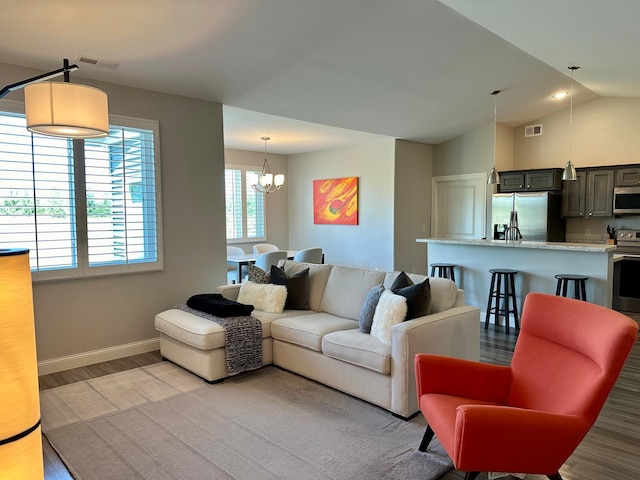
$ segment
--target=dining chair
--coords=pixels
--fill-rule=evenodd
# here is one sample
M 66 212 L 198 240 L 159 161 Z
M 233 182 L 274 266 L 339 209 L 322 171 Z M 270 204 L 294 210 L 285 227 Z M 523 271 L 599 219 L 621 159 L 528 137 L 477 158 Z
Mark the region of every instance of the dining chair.
M 227 264 L 227 283 L 230 284 L 236 282 L 236 284 L 239 280 L 237 277 L 237 270 L 236 266 Z M 231 246 L 227 245 L 227 257 L 232 256 L 240 255 L 244 255 L 245 253 L 243 249 L 239 247 Z
M 279 260 L 287 260 L 287 251 L 283 250 L 272 251 L 266 252 L 258 256 L 256 260 L 255 265 L 262 269 L 262 270 L 266 272 L 270 272 L 271 268 L 271 264 L 277 266 Z
M 256 255 L 272 251 L 276 251 L 280 249 L 275 245 L 273 244 L 261 243 L 263 244 L 257 244 L 253 246 L 253 253 Z
M 293 261 L 310 263 L 319 264 L 323 263 L 323 252 L 322 248 L 309 248 L 298 251 L 294 256 Z

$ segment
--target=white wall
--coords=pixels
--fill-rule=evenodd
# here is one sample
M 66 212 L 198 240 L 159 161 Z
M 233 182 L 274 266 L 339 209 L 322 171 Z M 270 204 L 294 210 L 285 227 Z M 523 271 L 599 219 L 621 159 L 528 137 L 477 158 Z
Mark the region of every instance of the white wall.
M 287 200 L 290 180 L 288 173 L 288 156 L 268 153 L 267 157 L 272 173 L 285 173 L 285 184 L 279 191 L 266 195 L 266 234 L 267 238 L 265 242 L 236 243 L 232 245 L 241 247 L 247 253 L 251 253 L 254 243 L 271 243 L 277 245 L 280 249 L 288 250 L 289 240 L 288 198 Z M 264 152 L 256 152 L 225 148 L 225 165 L 245 165 L 256 166 L 261 170 L 264 160 Z
M 82 81 L 80 71 L 72 76 L 74 82 L 91 84 L 104 90 L 108 94 L 110 113 L 141 118 L 154 119 L 160 121 L 160 134 L 164 251 L 164 271 L 96 278 L 40 282 L 34 285 L 34 301 L 38 360 L 47 360 L 75 358 L 90 351 L 112 349 L 117 346 L 158 338 L 153 325 L 156 313 L 185 301 L 191 294 L 214 291 L 215 286 L 225 282 L 226 274 L 224 218 L 224 197 L 222 111 L 220 104 L 98 82 Z M 0 84 L 13 83 L 43 72 L 3 64 L 0 69 Z M 6 98 L 23 101 L 23 92 L 17 92 Z
M 394 214 L 394 159 L 395 141 L 391 139 L 363 145 L 294 155 L 290 156 L 288 168 L 289 176 L 288 192 L 289 216 L 289 247 L 296 250 L 316 246 L 324 248 L 326 263 L 346 265 L 393 270 Z M 312 180 L 359 176 L 359 225 L 314 225 L 312 205 Z
M 608 165 L 640 163 L 638 153 L 640 149 L 640 136 L 637 129 L 640 124 L 640 98 L 599 98 L 573 107 L 573 123 L 570 131 L 569 126 L 569 108 L 552 115 L 526 124 L 542 124 L 542 136 L 524 138 L 524 127 L 516 128 L 514 134 L 514 169 L 545 168 L 563 168 L 569 158 L 570 140 L 572 145 L 572 160 L 576 168 Z

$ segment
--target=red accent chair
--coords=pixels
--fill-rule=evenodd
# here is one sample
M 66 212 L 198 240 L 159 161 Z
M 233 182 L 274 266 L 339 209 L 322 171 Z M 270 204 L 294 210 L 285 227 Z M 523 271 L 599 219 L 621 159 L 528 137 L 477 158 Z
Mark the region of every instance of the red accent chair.
M 480 472 L 502 472 L 543 474 L 554 480 L 561 480 L 559 469 L 579 444 L 592 426 L 616 381 L 628 356 L 636 342 L 638 324 L 625 315 L 598 305 L 573 299 L 532 292 L 526 297 L 521 318 L 521 327 L 510 366 L 500 366 L 421 353 L 414 356 L 418 403 L 428 425 L 419 450 L 424 452 L 435 434 L 458 470 L 466 471 L 466 480 L 474 480 Z

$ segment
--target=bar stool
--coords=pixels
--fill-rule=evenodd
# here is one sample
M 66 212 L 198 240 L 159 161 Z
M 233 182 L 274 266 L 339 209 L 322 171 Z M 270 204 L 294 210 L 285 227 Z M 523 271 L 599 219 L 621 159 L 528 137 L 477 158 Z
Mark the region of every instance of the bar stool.
M 456 265 L 448 263 L 430 263 L 431 269 L 431 277 L 437 276 L 439 277 L 448 278 L 455 282 L 455 271 L 454 269 Z
M 513 313 L 515 329 L 519 329 L 519 322 L 516 297 L 515 284 L 515 276 L 519 271 L 507 269 L 492 269 L 489 270 L 492 275 L 484 328 L 488 330 L 489 320 L 492 313 L 494 315 L 496 326 L 498 323 L 498 319 L 501 314 L 505 317 L 505 332 L 509 335 L 509 315 Z M 500 301 L 504 299 L 504 308 L 500 308 Z M 511 308 L 509 305 L 509 300 L 511 300 Z M 495 298 L 495 306 L 492 305 Z
M 568 284 L 572 281 L 574 284 L 574 298 L 580 300 L 587 301 L 586 294 L 586 281 L 588 277 L 580 275 L 564 274 L 556 274 L 555 277 L 557 280 L 556 295 L 560 295 L 562 289 L 562 296 L 567 297 Z

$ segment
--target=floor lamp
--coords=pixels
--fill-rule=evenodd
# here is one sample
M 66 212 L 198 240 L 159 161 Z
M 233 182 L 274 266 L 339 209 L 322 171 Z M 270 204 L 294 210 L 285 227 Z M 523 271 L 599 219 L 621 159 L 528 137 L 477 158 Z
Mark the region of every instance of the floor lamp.
M 42 435 L 40 425 L 40 413 L 32 286 L 28 249 L 0 249 L 0 478 L 26 480 L 43 478 Z
M 36 348 L 32 284 L 28 249 L 0 249 L 0 479 L 40 480 L 44 478 Z M 69 73 L 79 68 L 64 59 L 62 68 L 0 88 L 0 98 L 13 91 L 25 88 L 25 111 L 27 130 L 43 135 L 78 139 L 108 136 L 109 128 L 107 96 L 100 90 L 89 86 L 70 83 Z M 64 82 L 48 82 L 44 81 L 64 75 Z

